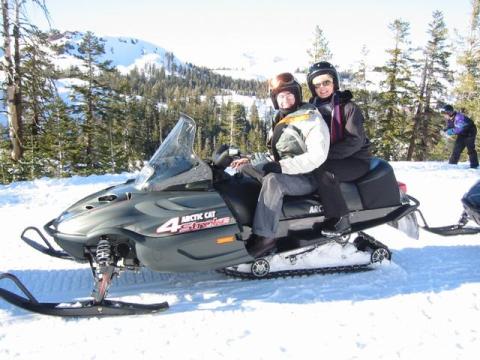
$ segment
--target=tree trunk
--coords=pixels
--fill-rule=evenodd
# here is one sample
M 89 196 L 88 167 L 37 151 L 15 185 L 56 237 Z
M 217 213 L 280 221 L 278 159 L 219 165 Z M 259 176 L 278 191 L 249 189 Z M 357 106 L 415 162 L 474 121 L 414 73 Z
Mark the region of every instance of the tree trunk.
M 14 49 L 14 54 L 12 54 L 10 31 L 10 25 L 9 4 L 8 0 L 2 0 L 2 5 L 3 27 L 5 59 L 6 63 L 7 107 L 7 115 L 9 127 L 9 136 L 12 146 L 11 158 L 15 161 L 19 161 L 23 155 L 22 137 L 23 133 L 22 118 L 22 105 L 21 82 L 20 66 L 19 25 L 19 6 L 16 1 L 16 10 L 15 21 L 13 25 Z

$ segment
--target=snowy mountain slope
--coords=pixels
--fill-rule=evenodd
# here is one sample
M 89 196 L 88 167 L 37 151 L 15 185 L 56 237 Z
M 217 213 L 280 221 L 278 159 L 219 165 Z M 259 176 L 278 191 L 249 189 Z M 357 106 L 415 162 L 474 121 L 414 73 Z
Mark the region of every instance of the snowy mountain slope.
M 172 307 L 164 314 L 104 319 L 66 320 L 29 314 L 0 300 L 0 358 L 5 359 L 45 359 L 57 355 L 59 343 L 71 359 L 117 358 L 124 359 L 140 356 L 145 359 L 303 359 L 315 356 L 332 359 L 409 359 L 424 358 L 477 360 L 480 346 L 480 236 L 460 236 L 445 238 L 422 231 L 419 240 L 411 240 L 390 226 L 381 226 L 367 232 L 389 246 L 393 252 L 393 261 L 369 272 L 349 274 L 338 274 L 256 281 L 246 281 L 231 279 L 214 272 L 162 274 L 145 270 L 139 273 L 123 274 L 109 293 L 112 298 L 149 303 L 168 301 Z M 121 174 L 63 179 L 43 179 L 0 186 L 0 217 L 3 229 L 0 272 L 10 271 L 20 277 L 41 301 L 51 301 L 88 296 L 91 289 L 91 275 L 87 265 L 72 263 L 44 256 L 25 245 L 18 239 L 22 229 L 29 225 L 41 226 L 73 202 L 94 191 L 130 178 L 133 174 Z M 466 163 L 455 166 L 437 162 L 423 163 L 401 163 L 393 163 L 398 180 L 407 183 L 409 193 L 420 200 L 423 213 L 432 226 L 455 223 L 462 210 L 460 198 L 480 176 L 480 171 L 469 169 Z M 12 289 L 11 285 L 1 281 L 0 286 Z M 48 328 L 48 338 L 39 335 Z
M 167 63 L 179 65 L 185 64 L 176 57 L 172 53 L 161 47 L 138 39 L 121 37 L 103 37 L 102 35 L 101 39 L 105 49 L 105 53 L 102 58 L 102 61 L 111 60 L 113 66 L 123 73 L 127 73 L 136 66 L 141 69 L 148 64 L 154 64 L 159 67 L 166 67 Z M 72 65 L 78 64 L 78 60 L 74 55 L 78 54 L 78 47 L 82 40 L 84 33 L 80 32 L 66 32 L 57 36 L 53 39 L 53 43 L 57 45 L 67 45 L 67 52 L 55 58 L 53 63 L 61 69 L 66 69 Z

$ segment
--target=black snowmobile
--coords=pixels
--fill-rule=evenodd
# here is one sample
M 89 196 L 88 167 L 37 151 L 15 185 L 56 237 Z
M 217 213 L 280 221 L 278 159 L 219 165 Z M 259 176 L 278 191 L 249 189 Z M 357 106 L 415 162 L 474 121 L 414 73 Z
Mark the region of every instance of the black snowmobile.
M 457 224 L 438 227 L 430 227 L 427 223 L 421 211 L 418 208 L 417 210 L 424 225 L 421 227 L 425 230 L 439 235 L 446 236 L 469 235 L 480 233 L 480 180 L 471 187 L 467 193 L 465 193 L 461 200 L 463 205 L 464 211 L 463 211 Z M 466 226 L 470 221 L 475 222 L 477 226 Z
M 33 227 L 26 228 L 20 237 L 29 245 L 43 253 L 54 257 L 90 263 L 95 283 L 91 300 L 68 303 L 40 303 L 14 275 L 6 273 L 0 277 L 15 282 L 25 297 L 0 288 L 0 297 L 13 304 L 33 312 L 63 316 L 94 316 L 151 313 L 169 308 L 167 303 L 145 305 L 112 301 L 105 299 L 111 280 L 123 270 L 137 270 L 143 266 L 159 272 L 176 272 L 218 270 L 228 275 L 246 278 L 265 278 L 316 273 L 360 271 L 372 268 L 372 264 L 391 258 L 390 249 L 362 231 L 379 225 L 388 223 L 401 228 L 410 223 L 418 226 L 413 216 L 420 203 L 400 190 L 391 165 L 380 159 L 372 159 L 370 172 L 354 183 L 342 183 L 341 187 L 350 209 L 351 233 L 335 239 L 322 237 L 314 225 L 322 222 L 324 218 L 321 202 L 315 195 L 285 198 L 279 229 L 276 253 L 255 260 L 246 250 L 246 241 L 251 234 L 252 219 L 261 185 L 257 180 L 240 174 L 229 174 L 225 170 L 238 152 L 233 149 L 224 148 L 207 161 L 200 160 L 193 151 L 196 126 L 191 118 L 183 115 L 151 159 L 136 178 L 93 194 L 77 202 L 43 227 L 61 249 L 55 248 L 41 231 Z M 322 259 L 328 248 L 334 248 L 337 259 Z M 31 235 L 43 241 L 45 245 L 33 240 Z M 357 236 L 350 242 L 350 236 L 354 232 Z

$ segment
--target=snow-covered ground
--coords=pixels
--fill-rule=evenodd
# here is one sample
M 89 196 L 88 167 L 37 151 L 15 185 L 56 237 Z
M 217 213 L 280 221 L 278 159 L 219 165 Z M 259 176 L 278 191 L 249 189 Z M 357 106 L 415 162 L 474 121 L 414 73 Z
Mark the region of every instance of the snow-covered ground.
M 168 301 L 172 307 L 166 312 L 152 315 L 97 319 L 63 319 L 32 314 L 16 308 L 0 299 L 0 359 L 48 359 L 64 357 L 70 359 L 308 359 L 318 358 L 339 359 L 478 359 L 480 352 L 480 235 L 444 237 L 421 231 L 419 240 L 410 239 L 389 226 L 381 226 L 367 232 L 392 248 L 393 261 L 368 272 L 253 281 L 231 279 L 215 272 L 175 274 L 160 274 L 145 270 L 138 274 L 123 274 L 110 291 L 110 297 L 130 301 L 150 303 Z M 129 178 L 130 174 L 63 179 L 43 179 L 0 186 L 0 216 L 2 227 L 0 271 L 15 273 L 40 301 L 56 301 L 88 296 L 91 289 L 91 274 L 87 266 L 48 257 L 33 250 L 19 240 L 20 232 L 28 225 L 40 227 L 78 199 L 96 190 Z M 424 214 L 431 227 L 456 223 L 462 210 L 460 198 L 480 177 L 480 170 L 472 170 L 464 163 L 454 166 L 439 162 L 413 163 L 393 163 L 398 180 L 407 183 L 409 193 L 419 199 Z M 13 289 L 7 280 L 2 280 L 0 286 Z

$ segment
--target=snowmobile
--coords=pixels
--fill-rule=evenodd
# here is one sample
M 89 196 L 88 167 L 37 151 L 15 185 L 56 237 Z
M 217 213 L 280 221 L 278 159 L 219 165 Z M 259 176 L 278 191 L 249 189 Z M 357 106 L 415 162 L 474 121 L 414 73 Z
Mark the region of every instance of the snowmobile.
M 0 298 L 24 309 L 42 314 L 77 317 L 152 313 L 168 309 L 167 303 L 141 305 L 107 300 L 106 295 L 113 278 L 126 270 L 137 270 L 144 267 L 161 272 L 177 272 L 217 270 L 227 275 L 244 278 L 262 278 L 319 273 L 361 271 L 373 268 L 375 264 L 391 258 L 391 252 L 386 246 L 365 233 L 364 230 L 386 223 L 399 227 L 403 220 L 411 218 L 419 205 L 418 201 L 400 189 L 391 166 L 384 160 L 373 158 L 369 173 L 354 182 L 340 184 L 350 210 L 351 232 L 335 239 L 323 237 L 316 226 L 325 220 L 320 199 L 315 195 L 285 197 L 282 216 L 277 234 L 277 248 L 275 253 L 255 259 L 246 250 L 246 241 L 251 234 L 252 221 L 261 184 L 255 179 L 238 173 L 232 174 L 225 171 L 239 151 L 225 145 L 208 160 L 201 160 L 193 151 L 196 128 L 194 120 L 182 114 L 179 120 L 156 152 L 135 178 L 92 194 L 74 204 L 44 226 L 46 234 L 34 227 L 27 227 L 21 235 L 22 240 L 40 252 L 58 258 L 90 263 L 94 281 L 94 288 L 91 299 L 64 303 L 40 303 L 13 274 L 5 273 L 0 278 L 12 280 L 25 296 L 0 288 Z M 322 258 L 327 251 L 328 259 Z M 354 233 L 355 239 L 349 240 Z
M 430 227 L 420 209 L 416 210 L 420 217 L 423 223 L 421 227 L 425 230 L 439 235 L 446 236 L 469 235 L 480 233 L 480 181 L 478 181 L 465 193 L 461 200 L 464 209 L 457 223 L 452 225 L 436 227 Z M 477 226 L 466 226 L 470 221 L 475 222 Z

